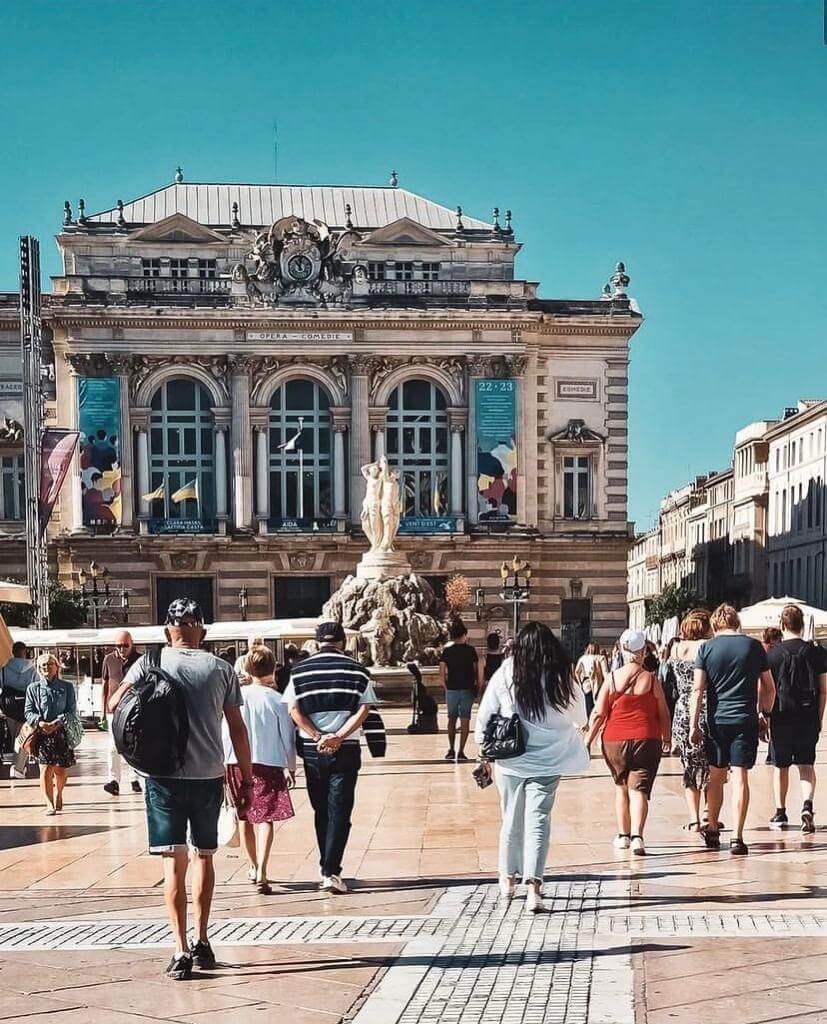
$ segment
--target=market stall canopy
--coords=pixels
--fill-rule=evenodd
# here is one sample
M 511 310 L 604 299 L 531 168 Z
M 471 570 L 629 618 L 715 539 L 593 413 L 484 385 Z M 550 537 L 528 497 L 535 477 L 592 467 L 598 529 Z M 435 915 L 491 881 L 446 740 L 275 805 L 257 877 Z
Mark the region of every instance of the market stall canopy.
M 5 580 L 0 580 L 0 602 L 16 603 L 23 604 L 32 604 L 30 589 L 27 585 L 13 583 Z
M 827 610 L 813 607 L 798 599 L 790 597 L 771 598 L 740 610 L 739 614 L 743 631 L 752 635 L 759 636 L 766 627 L 780 628 L 781 613 L 784 607 L 791 604 L 797 605 L 801 610 L 804 617 L 806 639 L 827 638 Z

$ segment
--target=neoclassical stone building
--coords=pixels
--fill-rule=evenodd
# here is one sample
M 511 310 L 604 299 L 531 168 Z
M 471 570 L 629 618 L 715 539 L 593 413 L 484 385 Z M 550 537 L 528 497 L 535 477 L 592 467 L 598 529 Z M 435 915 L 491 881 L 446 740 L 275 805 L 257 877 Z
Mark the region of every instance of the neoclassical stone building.
M 108 568 L 113 585 L 129 588 L 131 621 L 154 621 L 175 592 L 195 593 L 214 617 L 239 618 L 240 590 L 245 589 L 249 619 L 315 614 L 367 547 L 360 523 L 364 465 L 384 455 L 401 476 L 404 515 L 401 540 L 416 570 L 436 582 L 459 570 L 474 587 L 496 585 L 502 560 L 516 554 L 533 564 L 531 613 L 562 629 L 574 647 L 592 635 L 609 642 L 625 624 L 627 521 L 627 375 L 630 339 L 643 320 L 625 292 L 629 281 L 621 264 L 598 300 L 539 299 L 536 284 L 515 276 L 518 244 L 509 213 L 480 221 L 399 188 L 187 184 L 180 173 L 167 187 L 93 215 L 67 204 L 57 241 L 64 267 L 44 305 L 44 325 L 54 353 L 54 399 L 49 404 L 50 423 L 80 430 L 80 446 L 49 531 L 56 571 L 68 585 L 93 558 Z M 1 350 L 7 357 L 17 343 L 16 307 L 11 299 L 0 304 Z M 22 571 L 22 543 L 3 542 L 0 572 Z M 507 630 L 508 612 L 489 599 L 491 622 Z

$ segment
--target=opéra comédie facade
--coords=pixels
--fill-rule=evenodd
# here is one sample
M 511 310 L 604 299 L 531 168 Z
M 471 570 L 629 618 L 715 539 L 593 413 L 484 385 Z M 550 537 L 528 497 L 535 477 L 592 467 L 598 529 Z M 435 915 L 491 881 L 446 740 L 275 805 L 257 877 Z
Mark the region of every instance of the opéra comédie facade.
M 317 614 L 368 547 L 361 517 L 369 465 L 385 460 L 400 486 L 397 549 L 438 589 L 452 572 L 464 573 L 472 587 L 496 587 L 504 558 L 530 560 L 533 571 L 530 614 L 561 630 L 574 649 L 590 636 L 607 643 L 624 627 L 626 559 L 630 534 L 627 512 L 627 378 L 630 338 L 642 322 L 620 263 L 598 299 L 539 299 L 536 284 L 514 276 L 519 245 L 509 210 L 484 222 L 398 187 L 346 187 L 187 183 L 179 169 L 174 183 L 94 215 L 67 202 L 57 241 L 64 267 L 44 301 L 44 332 L 54 351 L 54 387 L 46 422 L 79 430 L 79 447 L 49 529 L 53 564 L 68 586 L 93 558 L 108 568 L 112 585 L 129 589 L 130 622 L 156 621 L 172 596 L 183 592 L 198 598 L 211 617 L 237 620 L 242 589 L 249 619 Z M 0 528 L 22 540 L 2 544 L 2 572 L 23 572 L 22 535 L 8 514 Z M 0 308 L 6 357 L 18 345 L 15 301 L 10 295 Z M 477 629 L 509 631 L 509 611 L 493 596 Z M 13 489 L 18 441 L 1 442 Z

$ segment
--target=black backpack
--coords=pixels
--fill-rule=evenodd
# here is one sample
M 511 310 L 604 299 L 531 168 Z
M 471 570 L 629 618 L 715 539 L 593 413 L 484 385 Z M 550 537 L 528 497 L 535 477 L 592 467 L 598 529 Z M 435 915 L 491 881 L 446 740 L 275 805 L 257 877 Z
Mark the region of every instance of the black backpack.
M 154 645 L 146 655 L 146 666 L 143 680 L 127 690 L 114 712 L 111 728 L 116 749 L 132 767 L 147 775 L 161 778 L 174 776 L 183 766 L 189 735 L 189 722 L 183 688 L 173 677 L 161 668 L 161 648 Z
M 782 713 L 806 713 L 811 711 L 817 713 L 819 693 L 818 673 L 814 664 L 815 656 L 815 647 L 808 643 L 800 647 L 783 649 L 783 653 L 775 675 L 777 691 L 777 710 Z

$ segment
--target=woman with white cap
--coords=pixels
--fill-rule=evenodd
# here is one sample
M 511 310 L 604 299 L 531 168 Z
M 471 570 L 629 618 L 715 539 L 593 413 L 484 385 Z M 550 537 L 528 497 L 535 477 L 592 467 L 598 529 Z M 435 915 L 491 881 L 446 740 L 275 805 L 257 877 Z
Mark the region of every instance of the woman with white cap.
M 603 754 L 616 785 L 615 803 L 618 831 L 614 844 L 617 849 L 631 849 L 636 856 L 646 854 L 643 835 L 652 787 L 658 770 L 662 751 L 669 751 L 671 739 L 671 721 L 663 690 L 655 672 L 648 671 L 644 666 L 646 651 L 646 638 L 643 632 L 628 629 L 620 636 L 620 646 L 624 661 L 623 667 L 611 672 L 607 683 L 601 690 L 591 718 L 586 740 L 589 747 L 602 728 Z

